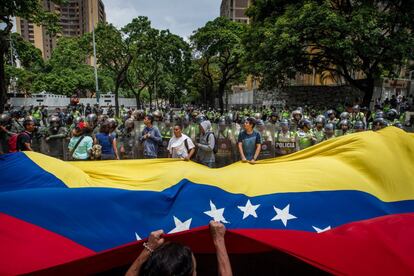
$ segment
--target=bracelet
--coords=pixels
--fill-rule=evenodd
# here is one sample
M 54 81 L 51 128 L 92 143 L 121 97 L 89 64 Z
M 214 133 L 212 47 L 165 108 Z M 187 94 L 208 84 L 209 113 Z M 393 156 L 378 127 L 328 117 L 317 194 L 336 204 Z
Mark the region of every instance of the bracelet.
M 151 254 L 152 254 L 154 250 L 150 248 L 147 242 L 144 242 L 143 245 L 143 247 L 149 251 L 150 253 Z

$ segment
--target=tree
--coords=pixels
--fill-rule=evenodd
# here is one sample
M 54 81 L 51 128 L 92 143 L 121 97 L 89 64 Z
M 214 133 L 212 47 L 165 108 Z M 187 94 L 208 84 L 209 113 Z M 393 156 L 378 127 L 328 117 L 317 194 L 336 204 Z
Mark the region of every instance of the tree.
M 101 67 L 111 73 L 114 82 L 115 88 L 114 92 L 115 96 L 115 105 L 116 115 L 119 116 L 119 88 L 125 83 L 127 76 L 127 71 L 133 60 L 133 52 L 131 46 L 132 40 L 128 38 L 124 32 L 117 29 L 111 24 L 99 24 L 96 30 L 96 42 L 97 60 Z
M 87 60 L 91 51 L 89 40 L 89 34 L 78 38 L 70 38 L 62 37 L 58 39 L 57 44 L 53 51 L 51 58 L 44 65 L 42 70 L 38 72 L 33 82 L 31 89 L 32 92 L 36 92 L 45 91 L 63 95 L 72 96 L 74 93 L 85 96 L 90 92 L 95 90 L 95 81 L 93 67 L 85 63 Z M 103 75 L 100 74 L 101 83 Z M 101 86 L 103 91 L 105 88 Z
M 189 45 L 180 37 L 171 33 L 167 30 L 158 30 L 151 27 L 151 24 L 147 17 L 142 16 L 135 19 L 123 28 L 123 32 L 127 34 L 129 44 L 133 53 L 133 60 L 128 70 L 127 81 L 129 87 L 135 96 L 137 101 L 137 106 L 141 106 L 140 97 L 141 93 L 146 90 L 149 92 L 150 100 L 150 106 L 152 109 L 152 99 L 154 91 L 157 91 L 156 97 L 172 98 L 172 95 L 177 95 L 184 89 L 189 77 L 188 69 L 191 62 L 191 55 Z
M 147 17 L 142 16 L 135 18 L 128 24 L 122 29 L 128 34 L 128 41 L 131 45 L 131 51 L 134 57 L 128 70 L 126 81 L 129 88 L 130 88 L 136 99 L 137 107 L 141 108 L 141 93 L 149 87 L 149 85 L 155 80 L 156 65 L 154 61 L 152 51 L 156 50 L 156 45 L 159 32 L 151 27 L 151 23 Z
M 414 6 L 412 1 L 365 1 L 361 0 L 349 1 L 328 0 L 322 1 L 297 1 L 293 4 L 286 3 L 280 9 L 273 13 L 262 10 L 272 0 L 257 0 L 249 11 L 255 20 L 248 34 L 244 40 L 248 54 L 247 59 L 251 73 L 261 78 L 262 87 L 270 88 L 276 86 L 284 85 L 289 79 L 293 79 L 297 73 L 310 73 L 314 69 L 319 73 L 327 71 L 334 75 L 343 77 L 348 83 L 364 92 L 363 105 L 368 106 L 372 98 L 374 87 L 374 81 L 382 77 L 393 77 L 398 76 L 399 68 L 413 58 L 414 39 L 412 33 L 414 24 Z
M 32 89 L 31 85 L 36 78 L 38 74 L 44 70 L 44 62 L 42 56 L 41 51 L 35 47 L 30 43 L 26 41 L 17 33 L 13 33 L 11 36 L 11 43 L 13 46 L 13 51 L 8 51 L 6 57 L 7 61 L 12 60 L 11 64 L 5 64 L 5 81 L 6 85 L 9 85 L 11 80 L 14 82 L 16 90 L 25 93 L 31 93 Z M 17 63 L 17 59 L 20 63 L 20 69 L 13 65 Z
M 217 95 L 221 111 L 224 112 L 224 105 L 223 98 L 226 88 L 233 82 L 241 81 L 243 77 L 242 62 L 245 53 L 244 48 L 241 42 L 246 29 L 245 25 L 241 23 L 231 21 L 223 17 L 219 17 L 214 20 L 209 22 L 203 27 L 197 30 L 190 38 L 196 57 L 199 61 L 200 65 L 200 69 L 205 78 L 210 82 L 210 90 L 217 86 Z M 216 69 L 218 73 L 218 79 L 212 78 Z
M 13 17 L 19 16 L 37 24 L 47 26 L 48 33 L 53 34 L 59 31 L 58 20 L 56 14 L 44 11 L 42 5 L 42 1 L 34 0 L 3 0 L 0 6 L 0 23 L 4 23 L 5 27 L 0 30 L 0 113 L 4 112 L 4 105 L 7 99 L 7 90 L 5 76 L 5 60 L 4 58 L 9 48 L 9 41 L 10 35 L 13 25 Z M 53 2 L 59 3 L 61 1 L 55 0 Z

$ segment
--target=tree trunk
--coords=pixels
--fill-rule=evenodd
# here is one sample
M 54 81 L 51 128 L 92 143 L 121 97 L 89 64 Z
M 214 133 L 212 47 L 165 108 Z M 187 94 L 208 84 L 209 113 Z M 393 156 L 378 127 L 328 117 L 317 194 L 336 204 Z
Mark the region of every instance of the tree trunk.
M 225 90 L 225 84 L 222 82 L 219 83 L 218 91 L 219 103 L 220 113 L 223 114 L 224 112 L 224 103 L 223 98 Z
M 373 96 L 375 84 L 374 83 L 374 79 L 372 78 L 368 78 L 366 79 L 366 83 L 364 86 L 363 92 L 365 93 L 364 96 L 362 105 L 367 107 L 370 108 L 371 101 Z
M 136 105 L 137 109 L 142 109 L 140 108 L 141 104 L 140 99 L 140 95 L 138 93 L 134 92 L 133 92 L 136 99 Z
M 4 58 L 5 54 L 7 50 L 7 42 L 2 39 L 1 38 L 0 45 L 0 114 L 4 112 L 4 107 L 6 103 L 7 99 L 7 90 L 5 77 Z
M 117 80 L 115 88 L 115 111 L 116 117 L 119 117 L 119 88 L 120 84 Z
M 152 89 L 148 89 L 149 95 L 150 107 L 150 111 L 152 111 Z

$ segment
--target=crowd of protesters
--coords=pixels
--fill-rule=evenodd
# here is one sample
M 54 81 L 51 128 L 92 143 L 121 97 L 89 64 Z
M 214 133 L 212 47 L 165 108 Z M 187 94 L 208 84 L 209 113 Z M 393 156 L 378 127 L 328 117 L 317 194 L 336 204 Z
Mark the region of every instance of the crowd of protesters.
M 58 108 L 51 110 L 44 106 L 24 107 L 17 109 L 9 106 L 7 111 L 0 115 L 0 154 L 18 151 L 37 151 L 66 160 L 102 160 L 148 158 L 178 158 L 184 160 L 193 160 L 210 167 L 221 167 L 239 160 L 254 164 L 256 160 L 289 154 L 306 148 L 326 140 L 356 132 L 371 130 L 375 131 L 391 125 L 403 129 L 412 127 L 414 116 L 409 117 L 413 102 L 408 98 L 394 96 L 382 102 L 376 99 L 373 110 L 360 107 L 357 102 L 349 103 L 326 110 L 317 110 L 309 106 L 292 108 L 285 106 L 280 108 L 274 107 L 249 107 L 233 108 L 221 113 L 214 109 L 188 105 L 181 108 L 164 108 L 154 111 L 121 107 L 119 116 L 115 116 L 114 108 L 110 105 L 104 107 L 96 105 L 73 103 L 64 109 Z

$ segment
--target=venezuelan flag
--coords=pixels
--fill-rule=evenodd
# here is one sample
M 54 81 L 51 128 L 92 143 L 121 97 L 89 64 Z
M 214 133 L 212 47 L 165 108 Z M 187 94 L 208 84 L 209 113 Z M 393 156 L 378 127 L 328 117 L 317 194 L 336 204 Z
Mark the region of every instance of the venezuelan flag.
M 173 239 L 191 246 L 196 253 L 213 253 L 206 227 L 211 219 L 223 222 L 229 230 L 227 236 L 228 249 L 230 253 L 262 252 L 272 250 L 282 251 L 329 273 L 367 275 L 414 275 L 414 136 L 391 126 L 378 132 L 364 132 L 330 140 L 288 156 L 261 161 L 254 165 L 238 163 L 219 169 L 211 169 L 195 163 L 168 159 L 85 162 L 65 162 L 34 152 L 17 153 L 0 156 L 0 274 L 16 274 L 42 272 L 70 274 L 82 269 L 82 273 L 94 273 L 131 262 L 136 256 L 136 245 L 152 231 L 162 228 Z

